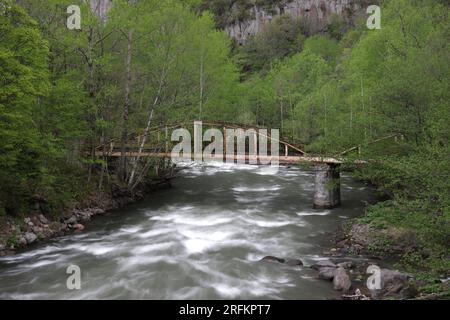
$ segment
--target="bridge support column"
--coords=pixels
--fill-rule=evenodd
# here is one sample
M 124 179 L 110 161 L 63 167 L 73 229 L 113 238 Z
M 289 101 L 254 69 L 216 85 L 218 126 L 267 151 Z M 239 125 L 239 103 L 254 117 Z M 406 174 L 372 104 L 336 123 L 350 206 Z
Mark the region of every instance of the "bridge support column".
M 334 208 L 341 205 L 340 182 L 340 178 L 339 165 L 333 164 L 322 163 L 320 164 L 315 164 L 314 171 L 315 169 L 315 179 L 314 202 L 314 208 L 319 209 L 327 209 Z

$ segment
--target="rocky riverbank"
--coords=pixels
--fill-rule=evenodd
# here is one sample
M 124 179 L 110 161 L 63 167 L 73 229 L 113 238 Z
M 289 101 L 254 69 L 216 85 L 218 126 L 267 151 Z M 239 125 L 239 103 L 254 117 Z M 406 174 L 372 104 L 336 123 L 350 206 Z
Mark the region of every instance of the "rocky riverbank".
M 87 223 L 96 216 L 103 215 L 109 211 L 121 208 L 142 199 L 151 192 L 158 189 L 170 187 L 170 179 L 161 179 L 159 180 L 153 180 L 143 185 L 137 190 L 132 193 L 116 185 L 112 185 L 109 192 L 97 192 L 74 205 L 56 218 L 44 215 L 37 210 L 22 218 L 10 219 L 4 219 L 0 225 L 0 256 L 11 255 L 32 245 L 63 235 L 83 231 L 86 223 Z
M 342 226 L 332 237 L 332 247 L 324 254 L 329 257 L 330 265 L 315 266 L 319 273 L 318 278 L 335 282 L 336 277 L 343 273 L 340 268 L 344 269 L 349 276 L 350 282 L 344 282 L 349 285 L 349 290 L 344 290 L 343 299 L 362 299 L 366 298 L 377 299 L 428 299 L 449 298 L 450 284 L 447 279 L 437 279 L 435 284 L 437 289 L 435 293 L 426 292 L 422 290 L 429 282 L 419 277 L 419 271 L 413 273 L 397 270 L 391 270 L 392 266 L 401 266 L 401 256 L 406 252 L 416 252 L 420 254 L 426 254 L 421 247 L 414 233 L 392 226 L 382 229 L 357 221 L 350 221 Z M 380 289 L 374 290 L 368 290 L 367 280 L 376 273 L 370 272 L 372 266 L 380 267 L 379 272 Z
M 413 281 L 413 277 L 409 274 L 396 270 L 380 267 L 378 269 L 379 262 L 364 257 L 344 256 L 333 255 L 326 259 L 318 261 L 311 265 L 305 265 L 301 260 L 297 259 L 280 258 L 271 256 L 264 257 L 260 262 L 278 263 L 293 267 L 309 268 L 315 270 L 317 278 L 325 281 L 329 281 L 335 290 L 342 292 L 342 299 L 347 300 L 397 299 L 409 299 L 417 297 L 419 293 Z M 368 285 L 372 276 L 373 282 L 371 286 Z M 371 273 L 366 272 L 373 269 Z
M 441 299 L 449 299 L 450 285 L 449 278 L 435 279 L 433 284 L 435 293 L 425 289 L 430 286 L 430 279 L 424 279 L 419 270 L 412 272 L 408 272 L 402 267 L 401 258 L 405 252 L 416 252 L 423 255 L 427 254 L 421 246 L 415 234 L 410 231 L 392 226 L 384 228 L 377 228 L 373 225 L 364 223 L 359 220 L 354 220 L 342 225 L 332 236 L 330 248 L 323 253 L 324 259 L 310 265 L 304 265 L 302 261 L 297 259 L 291 259 L 268 256 L 261 260 L 265 262 L 273 262 L 293 266 L 299 266 L 303 268 L 310 268 L 316 271 L 316 278 L 325 281 L 329 281 L 335 290 L 342 292 L 342 299 L 349 300 L 396 299 L 416 299 L 420 300 Z M 293 260 L 296 263 L 288 263 Z

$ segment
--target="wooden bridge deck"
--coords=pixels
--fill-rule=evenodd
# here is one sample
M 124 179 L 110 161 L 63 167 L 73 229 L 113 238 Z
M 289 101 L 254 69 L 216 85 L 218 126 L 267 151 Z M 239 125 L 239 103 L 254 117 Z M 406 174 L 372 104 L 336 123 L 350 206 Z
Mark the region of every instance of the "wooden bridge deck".
M 148 128 L 140 134 L 134 133 L 127 138 L 129 142 L 125 156 L 138 159 L 151 157 L 156 158 L 171 158 L 170 147 L 171 142 L 169 138 L 168 130 L 183 127 L 190 124 L 177 123 L 169 125 L 159 126 L 152 128 Z M 238 124 L 226 123 L 213 123 L 203 122 L 201 126 L 222 128 L 224 133 L 227 128 L 237 129 L 242 128 L 255 130 L 254 134 L 257 138 L 262 137 L 274 142 L 279 143 L 284 150 L 283 154 L 279 155 L 278 160 L 279 164 L 314 163 L 334 164 L 338 165 L 343 163 L 345 160 L 344 156 L 353 151 L 361 152 L 361 145 L 353 147 L 340 153 L 334 157 L 308 155 L 302 148 L 285 141 L 271 137 L 270 134 L 261 132 L 259 127 Z M 231 162 L 238 161 L 248 163 L 252 160 L 258 163 L 270 163 L 272 156 L 226 155 L 218 155 L 203 160 L 224 161 Z M 115 143 L 117 140 L 113 139 L 96 147 L 95 155 L 99 157 L 107 157 L 118 158 L 124 156 Z M 403 139 L 402 134 L 394 134 L 366 143 L 369 145 L 389 139 Z M 156 134 L 159 147 L 149 146 L 148 137 L 151 133 Z M 194 154 L 185 154 L 182 158 L 187 160 L 194 159 Z M 359 164 L 363 164 L 367 161 L 357 160 L 352 163 Z
M 279 156 L 278 159 L 279 164 L 295 164 L 303 162 L 306 163 L 320 163 L 337 164 L 341 164 L 344 162 L 339 159 L 328 157 L 300 156 Z M 223 161 L 225 160 L 230 162 L 237 161 L 248 163 L 252 160 L 258 163 L 270 163 L 272 156 L 260 156 L 238 155 L 227 155 L 225 156 L 214 156 L 206 158 L 203 160 L 218 161 Z M 125 154 L 129 157 L 140 157 L 167 158 L 171 158 L 171 153 L 165 153 L 143 152 L 139 154 L 138 152 L 128 152 Z M 107 157 L 116 157 L 118 158 L 122 156 L 121 152 L 112 152 L 107 154 Z M 192 154 L 186 154 L 179 159 L 194 160 L 194 155 Z M 96 152 L 96 155 L 100 157 L 105 155 L 101 152 Z

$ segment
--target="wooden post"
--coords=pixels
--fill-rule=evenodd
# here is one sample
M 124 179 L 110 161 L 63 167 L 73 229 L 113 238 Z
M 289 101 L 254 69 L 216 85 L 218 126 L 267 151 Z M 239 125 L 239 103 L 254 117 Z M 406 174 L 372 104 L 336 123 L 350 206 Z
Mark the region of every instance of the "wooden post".
M 165 130 L 165 153 L 168 154 L 169 145 L 168 138 L 168 128 L 166 125 Z
M 253 155 L 255 163 L 258 164 L 258 140 L 257 129 L 254 129 L 254 147 L 253 149 L 254 153 Z
M 288 156 L 288 147 L 289 146 L 285 145 L 285 158 L 289 157 Z
M 223 161 L 226 162 L 227 160 L 227 142 L 226 127 L 223 127 L 223 141 L 224 145 L 223 150 Z

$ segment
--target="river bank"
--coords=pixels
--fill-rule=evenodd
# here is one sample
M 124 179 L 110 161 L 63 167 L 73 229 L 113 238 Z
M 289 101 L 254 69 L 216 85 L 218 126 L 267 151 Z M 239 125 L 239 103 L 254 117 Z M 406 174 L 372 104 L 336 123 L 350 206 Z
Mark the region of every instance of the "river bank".
M 395 179 L 377 168 L 381 166 L 385 170 L 385 164 L 376 163 L 363 169 L 350 170 L 355 178 L 370 184 L 375 187 L 380 198 L 375 204 L 368 204 L 361 216 L 344 222 L 333 235 L 328 253 L 331 259 L 338 257 L 354 257 L 363 256 L 370 257 L 377 264 L 381 265 L 386 260 L 390 268 L 403 271 L 398 277 L 395 285 L 390 284 L 380 291 L 371 293 L 375 298 L 396 299 L 450 299 L 450 274 L 448 236 L 447 220 L 442 212 L 433 216 L 428 204 L 430 198 L 424 197 L 419 193 L 411 192 L 418 186 L 408 183 L 405 178 L 400 187 L 391 181 Z M 365 281 L 371 275 L 366 272 L 369 265 L 365 263 L 360 263 L 353 272 L 353 279 L 365 279 L 362 287 L 356 284 L 353 289 L 366 290 Z
M 108 191 L 96 191 L 73 205 L 55 218 L 45 215 L 37 210 L 21 218 L 1 217 L 0 224 L 0 257 L 4 256 L 13 255 L 26 248 L 49 240 L 57 237 L 72 233 L 78 233 L 84 230 L 85 224 L 95 217 L 103 215 L 113 210 L 119 209 L 141 200 L 153 191 L 170 187 L 170 179 L 165 178 L 157 179 L 153 178 L 141 184 L 131 193 L 127 189 L 116 184 L 111 184 Z
M 332 236 L 330 249 L 323 254 L 329 257 L 328 262 L 314 267 L 318 272 L 318 278 L 333 282 L 339 268 L 346 278 L 344 287 L 347 290 L 337 289 L 343 291 L 342 298 L 353 300 L 380 299 L 414 299 L 423 300 L 446 299 L 450 298 L 450 284 L 444 276 L 440 278 L 432 275 L 424 276 L 425 270 L 411 270 L 402 261 L 404 253 L 410 250 L 420 250 L 412 234 L 391 226 L 385 229 L 378 229 L 369 224 L 362 223 L 359 219 L 344 223 Z M 378 273 L 380 284 L 380 289 L 368 289 L 368 282 L 370 277 L 374 279 L 375 270 L 369 271 L 373 266 L 380 267 Z

